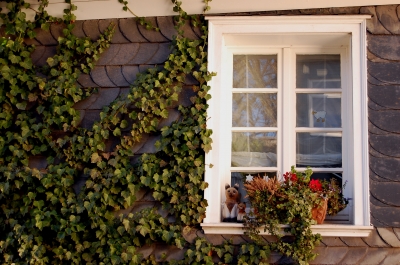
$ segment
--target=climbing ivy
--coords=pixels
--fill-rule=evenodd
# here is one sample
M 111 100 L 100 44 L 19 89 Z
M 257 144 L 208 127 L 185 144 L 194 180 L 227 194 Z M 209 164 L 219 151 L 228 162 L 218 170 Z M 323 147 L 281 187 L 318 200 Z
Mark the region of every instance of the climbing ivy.
M 209 90 L 207 83 L 215 74 L 207 72 L 207 26 L 201 16 L 189 16 L 181 9 L 181 2 L 173 0 L 177 35 L 172 41 L 171 53 L 164 64 L 139 75 L 127 94 L 118 98 L 102 110 L 99 120 L 90 128 L 80 128 L 81 114 L 73 108 L 76 103 L 96 93 L 96 89 L 82 88 L 76 82 L 82 73 L 90 73 L 102 52 L 108 48 L 114 31 L 114 25 L 110 25 L 96 41 L 73 35 L 76 6 L 68 0 L 69 8 L 65 9 L 63 18 L 52 17 L 46 11 L 48 0 L 41 0 L 32 20 L 27 19 L 25 10 L 33 8 L 23 0 L 1 1 L 6 7 L 0 14 L 0 201 L 0 264 L 157 264 L 155 256 L 144 258 L 137 249 L 158 241 L 186 250 L 184 260 L 167 262 L 171 264 L 213 264 L 217 258 L 222 263 L 254 264 L 266 262 L 270 247 L 249 243 L 235 246 L 229 241 L 217 247 L 199 237 L 191 244 L 183 238 L 183 230 L 192 227 L 198 228 L 204 217 L 207 203 L 202 194 L 208 184 L 203 180 L 205 152 L 211 149 L 211 131 L 206 126 Z M 31 56 L 35 50 L 34 39 L 38 31 L 49 29 L 53 23 L 63 27 L 55 55 L 48 58 L 44 67 L 33 64 Z M 191 87 L 195 93 L 191 100 L 192 106 L 179 106 L 180 118 L 168 126 L 160 128 L 160 121 L 168 117 L 168 111 L 177 101 L 186 79 L 191 74 L 198 82 Z M 160 206 L 126 214 L 135 202 L 139 191 L 148 190 Z M 132 151 L 145 135 L 159 135 L 161 139 L 154 144 L 157 152 L 138 156 Z M 202 36 L 197 41 L 184 37 L 183 26 L 188 22 L 202 30 Z M 41 168 L 30 167 L 30 160 L 47 160 Z M 138 22 L 150 29 L 154 27 L 143 20 Z M 128 12 L 127 2 L 118 0 Z M 206 0 L 204 12 L 208 10 L 210 0 Z M 81 188 L 76 182 L 85 179 Z

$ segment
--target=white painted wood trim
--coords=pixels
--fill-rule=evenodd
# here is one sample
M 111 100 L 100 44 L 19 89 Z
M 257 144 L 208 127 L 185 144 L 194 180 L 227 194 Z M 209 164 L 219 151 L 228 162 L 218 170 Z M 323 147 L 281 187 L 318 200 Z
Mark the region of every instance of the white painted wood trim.
M 369 226 L 341 225 L 320 224 L 322 225 L 312 225 L 312 230 L 314 234 L 318 233 L 325 237 L 368 237 L 375 227 Z M 201 225 L 203 230 L 205 234 L 240 235 L 244 235 L 244 231 L 243 224 L 237 223 L 202 223 Z M 260 232 L 261 235 L 271 235 L 267 232 L 265 232 L 261 227 Z M 284 228 L 289 226 L 282 225 L 282 234 Z
M 305 1 L 293 0 L 276 1 L 270 0 L 245 0 L 215 0 L 210 2 L 211 10 L 206 13 L 211 14 L 241 12 L 272 11 L 277 10 L 307 9 L 318 8 L 341 7 L 354 6 L 372 6 L 381 5 L 400 4 L 400 0 L 337 0 L 333 1 L 329 0 L 309 0 Z M 77 20 L 117 18 L 134 17 L 131 13 L 122 10 L 122 5 L 116 0 L 71 0 L 78 8 L 75 13 Z M 138 16 L 168 16 L 177 15 L 173 11 L 173 6 L 170 0 L 149 0 L 145 1 L 133 0 L 128 0 L 128 7 Z M 189 14 L 203 14 L 204 4 L 203 0 L 182 0 L 182 8 Z M 51 15 L 58 16 L 62 16 L 63 9 L 69 6 L 62 0 L 51 0 L 47 10 Z M 37 7 L 37 0 L 27 0 L 34 8 Z

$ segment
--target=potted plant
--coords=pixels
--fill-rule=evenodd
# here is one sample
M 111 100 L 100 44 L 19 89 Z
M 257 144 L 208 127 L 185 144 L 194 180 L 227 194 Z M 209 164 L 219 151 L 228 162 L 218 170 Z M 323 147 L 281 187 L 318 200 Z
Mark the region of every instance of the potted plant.
M 265 178 L 255 177 L 250 181 L 246 181 L 244 185 L 251 204 L 251 208 L 250 212 L 244 219 L 244 227 L 248 236 L 255 241 L 261 244 L 265 244 L 263 239 L 259 236 L 260 229 L 268 230 L 270 234 L 276 236 L 278 240 L 274 243 L 270 244 L 271 249 L 291 257 L 296 260 L 301 264 L 306 264 L 317 256 L 312 251 L 320 239 L 320 235 L 311 233 L 311 225 L 323 222 L 326 214 L 335 215 L 346 207 L 348 200 L 343 196 L 342 189 L 334 178 L 329 181 L 316 179 L 311 179 L 312 171 L 309 167 L 303 172 L 296 171 L 292 165 L 291 171 L 284 174 L 282 181 L 277 178 Z M 281 232 L 283 227 L 284 233 Z

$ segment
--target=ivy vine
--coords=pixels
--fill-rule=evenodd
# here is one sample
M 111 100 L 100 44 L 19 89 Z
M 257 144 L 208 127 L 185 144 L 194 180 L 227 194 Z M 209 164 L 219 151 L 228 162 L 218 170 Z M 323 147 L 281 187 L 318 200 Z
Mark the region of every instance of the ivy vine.
M 6 10 L 0 10 L 0 24 L 2 32 L 0 38 L 0 264 L 157 264 L 156 258 L 151 256 L 144 259 L 138 250 L 147 244 L 162 242 L 186 250 L 185 259 L 177 261 L 171 260 L 168 264 L 214 264 L 216 256 L 222 263 L 254 264 L 266 262 L 270 251 L 268 247 L 250 243 L 234 246 L 230 241 L 216 247 L 200 237 L 190 244 L 183 238 L 183 227 L 198 227 L 204 218 L 207 203 L 202 194 L 207 185 L 203 178 L 205 168 L 204 155 L 212 147 L 211 132 L 206 126 L 209 90 L 207 83 L 215 74 L 207 72 L 207 27 L 202 17 L 188 15 L 181 9 L 181 2 L 173 0 L 177 33 L 172 42 L 172 51 L 163 66 L 150 69 L 139 76 L 126 96 L 118 98 L 102 110 L 99 120 L 89 129 L 79 127 L 80 113 L 73 108 L 74 104 L 96 93 L 96 89 L 82 88 L 76 84 L 80 74 L 90 72 L 102 53 L 109 47 L 115 26 L 111 24 L 96 41 L 73 36 L 76 6 L 68 0 L 69 8 L 65 9 L 63 18 L 52 17 L 46 12 L 49 0 L 40 0 L 33 20 L 29 21 L 24 10 L 33 8 L 23 0 L 5 0 Z M 30 56 L 36 48 L 31 41 L 39 30 L 49 30 L 51 23 L 63 24 L 63 30 L 58 42 L 56 55 L 48 58 L 45 66 L 34 65 Z M 181 118 L 169 126 L 159 128 L 160 121 L 168 117 L 168 109 L 176 102 L 187 75 L 192 75 L 198 82 L 192 87 L 196 93 L 191 99 L 193 104 L 189 107 L 179 106 Z M 130 208 L 135 202 L 137 193 L 143 189 L 149 190 L 168 215 L 161 214 L 158 208 L 148 208 L 138 212 L 118 215 L 121 210 Z M 157 153 L 141 155 L 136 161 L 133 148 L 145 134 L 158 134 L 162 136 L 156 144 Z M 203 36 L 197 40 L 186 38 L 182 29 L 187 21 L 202 30 Z M 45 157 L 46 165 L 41 168 L 30 167 L 30 160 Z M 87 179 L 80 189 L 76 190 L 76 181 L 83 177 Z M 109 139 L 118 142 L 111 148 L 105 145 Z M 204 12 L 208 10 L 210 0 L 206 0 Z M 119 0 L 125 10 L 127 2 Z M 143 22 L 149 29 L 154 27 Z

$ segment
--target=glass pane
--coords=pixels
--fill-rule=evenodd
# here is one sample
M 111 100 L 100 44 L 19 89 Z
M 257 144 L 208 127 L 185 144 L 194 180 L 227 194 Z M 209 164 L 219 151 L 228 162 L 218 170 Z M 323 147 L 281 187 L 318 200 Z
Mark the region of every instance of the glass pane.
M 341 93 L 321 94 L 305 94 L 297 94 L 296 109 L 296 127 L 306 127 L 329 128 L 341 128 Z
M 341 88 L 340 61 L 340 55 L 296 55 L 296 88 Z
M 233 93 L 232 112 L 232 127 L 277 127 L 277 93 Z
M 233 88 L 277 88 L 277 55 L 233 55 Z
M 304 167 L 308 166 L 315 167 L 330 167 L 328 168 L 342 167 L 342 133 L 297 133 L 296 138 L 296 167 Z
M 232 132 L 232 143 L 231 166 L 234 167 L 272 167 L 277 165 L 276 157 L 277 149 L 277 132 Z

